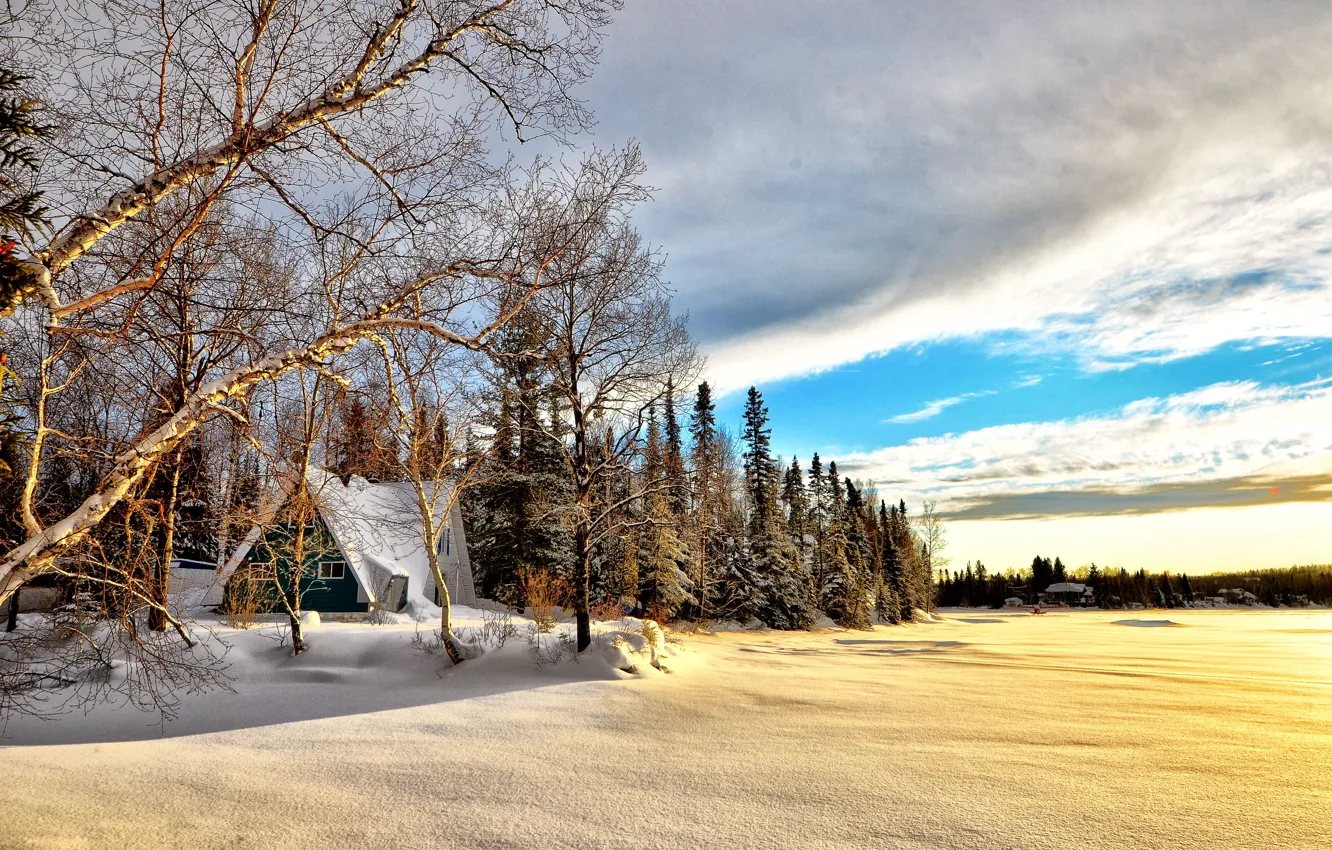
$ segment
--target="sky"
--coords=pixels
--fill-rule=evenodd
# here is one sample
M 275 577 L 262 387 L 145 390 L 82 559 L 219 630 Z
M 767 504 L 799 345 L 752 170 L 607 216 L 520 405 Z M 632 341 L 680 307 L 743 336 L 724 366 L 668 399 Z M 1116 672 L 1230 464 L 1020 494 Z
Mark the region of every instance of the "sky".
M 1192 572 L 1332 561 L 1332 50 L 1332 9 L 1321 3 L 1254 2 L 971 3 L 631 0 L 610 31 L 601 68 L 581 93 L 596 113 L 595 144 L 641 142 L 656 197 L 636 214 L 641 231 L 667 255 L 667 274 L 705 354 L 723 420 L 738 428 L 744 388 L 758 386 L 771 410 L 774 450 L 807 466 L 811 452 L 912 506 L 933 498 L 948 517 L 954 565 L 980 558 L 992 569 L 1022 566 L 1038 553 L 1067 561 Z

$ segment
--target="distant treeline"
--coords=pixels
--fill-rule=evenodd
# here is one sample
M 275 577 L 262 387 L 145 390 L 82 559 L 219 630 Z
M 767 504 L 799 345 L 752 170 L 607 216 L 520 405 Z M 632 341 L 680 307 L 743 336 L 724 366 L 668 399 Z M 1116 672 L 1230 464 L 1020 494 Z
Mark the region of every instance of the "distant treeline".
M 1101 568 L 1094 564 L 1070 570 L 1059 560 L 1037 556 L 1029 569 L 991 573 L 981 561 L 968 562 L 964 571 L 940 571 L 937 582 L 938 605 L 945 607 L 1002 607 L 1006 599 L 1016 597 L 1031 603 L 1052 584 L 1068 581 L 1088 584 L 1093 590 L 1093 604 L 1106 609 L 1138 604 L 1148 607 L 1170 608 L 1222 599 L 1229 603 L 1278 606 L 1332 605 L 1332 564 L 1294 566 L 1286 568 L 1214 573 L 1190 576 L 1184 573 L 1129 571 L 1122 568 Z

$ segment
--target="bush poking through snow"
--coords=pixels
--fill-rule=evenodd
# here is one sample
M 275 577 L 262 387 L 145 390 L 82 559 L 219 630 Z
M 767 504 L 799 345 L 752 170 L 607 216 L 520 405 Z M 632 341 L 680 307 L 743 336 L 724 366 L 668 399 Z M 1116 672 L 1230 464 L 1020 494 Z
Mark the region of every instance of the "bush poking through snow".
M 414 632 L 411 642 L 412 647 L 416 650 L 432 656 L 449 658 L 449 654 L 439 631 L 432 629 L 422 632 L 418 627 Z M 457 635 L 450 635 L 450 641 L 458 657 L 462 660 L 468 660 L 480 657 L 484 652 L 484 648 L 479 642 L 472 640 L 465 640 Z
M 563 577 L 548 570 L 525 568 L 519 571 L 519 589 L 530 610 L 530 616 L 542 632 L 550 632 L 556 625 L 555 609 L 564 605 L 571 596 L 571 588 Z
M 499 610 L 482 609 L 481 615 L 482 623 L 481 627 L 460 627 L 455 632 L 459 639 L 476 644 L 482 647 L 498 649 L 502 648 L 510 637 L 516 636 L 519 632 L 517 625 L 512 622 L 512 609 Z

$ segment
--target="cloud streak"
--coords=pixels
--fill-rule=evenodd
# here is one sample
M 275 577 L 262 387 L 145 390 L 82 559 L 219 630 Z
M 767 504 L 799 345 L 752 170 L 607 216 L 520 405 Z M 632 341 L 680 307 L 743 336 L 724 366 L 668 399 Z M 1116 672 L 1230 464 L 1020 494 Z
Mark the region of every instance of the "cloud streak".
M 1108 414 L 1066 420 L 995 426 L 959 434 L 912 440 L 905 444 L 839 458 L 839 465 L 854 475 L 887 483 L 913 499 L 935 498 L 956 516 L 969 518 L 1128 512 L 1156 512 L 1208 505 L 1234 505 L 1262 497 L 1261 490 L 1285 500 L 1326 499 L 1326 483 L 1332 479 L 1332 381 L 1321 380 L 1293 386 L 1262 386 L 1252 382 L 1223 382 L 1184 394 L 1138 400 Z
M 1018 335 L 1029 348 L 1072 350 L 1093 370 L 1191 356 L 1231 341 L 1322 337 L 1332 322 L 1332 215 L 1332 53 L 1332 9 L 1302 2 L 1223 2 L 1221 6 L 1132 2 L 1091 7 L 1062 3 L 914 4 L 851 1 L 823 18 L 795 0 L 726 6 L 677 1 L 634 4 L 617 27 L 592 93 L 606 139 L 641 137 L 660 193 L 641 221 L 650 238 L 670 248 L 669 273 L 711 359 L 711 379 L 722 390 L 836 368 L 875 353 L 939 339 Z
M 895 416 L 885 420 L 886 423 L 897 424 L 907 424 L 925 421 L 938 415 L 948 408 L 959 404 L 971 399 L 994 394 L 994 391 L 978 391 L 935 400 L 928 402 L 921 408 L 915 411 Z

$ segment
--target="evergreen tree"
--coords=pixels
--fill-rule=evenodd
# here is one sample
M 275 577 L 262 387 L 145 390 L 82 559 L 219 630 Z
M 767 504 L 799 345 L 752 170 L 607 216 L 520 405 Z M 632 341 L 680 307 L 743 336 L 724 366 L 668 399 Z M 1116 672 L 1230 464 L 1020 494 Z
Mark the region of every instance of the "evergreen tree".
M 1039 594 L 1044 593 L 1050 585 L 1054 583 L 1054 567 L 1051 561 L 1038 555 L 1033 560 L 1031 568 L 1032 582 L 1031 593 L 1032 597 L 1030 601 L 1035 602 L 1039 598 Z
M 851 539 L 851 527 L 854 521 L 846 503 L 846 494 L 839 478 L 835 462 L 829 462 L 827 475 L 828 495 L 828 519 L 824 539 L 824 574 L 819 586 L 820 606 L 829 617 L 842 624 L 859 624 L 859 611 L 855 599 L 859 591 L 856 560 L 858 553 L 853 550 Z
M 1172 608 L 1176 607 L 1176 596 L 1168 573 L 1163 573 L 1159 586 L 1162 599 L 1166 608 Z
M 916 609 L 923 607 L 919 586 L 918 573 L 921 561 L 917 554 L 914 536 L 904 500 L 900 500 L 895 513 L 890 515 L 894 526 L 892 531 L 893 547 L 893 555 L 896 560 L 896 570 L 901 621 L 913 621 Z
M 881 569 L 875 602 L 875 611 L 880 620 L 892 624 L 901 622 L 901 584 L 902 578 L 899 561 L 896 555 L 894 532 L 896 524 L 896 506 L 890 512 L 885 503 L 881 501 L 878 515 L 879 535 L 881 549 L 880 558 Z
M 813 539 L 811 548 L 810 567 L 815 584 L 821 588 L 825 573 L 825 536 L 828 518 L 827 509 L 827 493 L 823 467 L 817 451 L 812 458 L 809 473 L 808 493 L 809 503 L 809 517 L 807 528 Z
M 643 474 L 646 491 L 645 524 L 640 527 L 637 563 L 639 575 L 638 597 L 643 608 L 653 619 L 668 620 L 690 597 L 686 569 L 688 561 L 685 549 L 678 536 L 676 518 L 671 510 L 668 471 L 669 456 L 663 452 L 655 409 L 650 408 Z
M 770 452 L 770 430 L 768 426 L 768 412 L 756 388 L 751 387 L 746 402 L 743 437 L 745 486 L 751 507 L 748 540 L 748 565 L 740 565 L 741 591 L 750 600 L 749 605 L 755 616 L 773 628 L 798 629 L 811 627 L 815 621 L 814 610 L 808 595 L 808 582 L 798 561 L 798 554 L 777 514 L 778 472 Z
M 802 472 L 797 457 L 793 456 L 791 464 L 788 468 L 783 480 L 782 501 L 785 508 L 787 533 L 800 554 L 801 563 L 805 563 L 807 551 L 806 529 L 809 517 L 809 504 Z
M 1052 574 L 1053 582 L 1058 583 L 1064 583 L 1067 579 L 1067 574 L 1065 566 L 1059 557 L 1056 557 L 1052 569 Z
M 17 238 L 29 237 L 48 226 L 47 209 L 41 205 L 42 192 L 32 189 L 29 184 L 38 167 L 36 151 L 29 143 L 32 139 L 48 135 L 52 129 L 40 123 L 36 115 L 37 102 L 18 94 L 28 78 L 0 68 L 0 315 L 8 314 L 35 286 L 38 278 L 13 255 Z M 0 448 L 8 427 L 0 423 Z
M 744 429 L 742 437 L 745 447 L 744 456 L 745 486 L 753 512 L 751 520 L 754 528 L 767 528 L 775 516 L 775 505 L 769 502 L 772 467 L 770 448 L 770 430 L 768 426 L 768 411 L 757 388 L 751 386 L 748 392 L 744 413 Z
M 667 483 L 667 492 L 669 508 L 673 516 L 683 519 L 687 508 L 687 489 L 685 479 L 685 469 L 681 428 L 675 408 L 673 383 L 668 380 L 663 397 L 663 425 L 665 441 L 663 455 L 663 473 Z
M 844 483 L 847 496 L 846 510 L 843 518 L 847 531 L 847 558 L 849 566 L 847 590 L 844 600 L 841 624 L 849 628 L 870 628 L 869 598 L 876 571 L 875 566 L 876 561 L 865 525 L 865 508 L 860 491 L 848 477 Z
M 35 117 L 36 102 L 15 95 L 27 78 L 0 68 L 0 316 L 9 311 L 37 280 L 12 254 L 16 237 L 29 236 L 49 224 L 41 200 L 41 192 L 28 189 L 24 179 L 37 171 L 36 152 L 26 141 L 46 134 L 52 129 L 40 124 Z M 8 367 L 6 353 L 0 351 L 0 553 L 18 543 L 25 534 L 19 516 L 19 479 L 22 472 L 22 437 L 20 431 L 19 399 L 14 390 L 17 377 Z
M 698 385 L 689 424 L 691 442 L 690 457 L 692 469 L 693 493 L 691 528 L 687 541 L 691 552 L 692 572 L 696 607 L 691 613 L 701 619 L 709 615 L 710 585 L 719 565 L 735 561 L 735 547 L 728 548 L 728 540 L 722 532 L 726 498 L 722 488 L 723 471 L 721 467 L 722 455 L 710 387 L 705 380 Z
M 519 591 L 519 575 L 525 569 L 568 576 L 572 571 L 573 541 L 567 518 L 572 501 L 572 485 L 562 445 L 564 418 L 557 397 L 542 385 L 542 372 L 527 358 L 506 359 L 503 370 L 492 377 L 493 420 L 494 435 L 475 484 L 462 494 L 461 508 L 479 596 L 518 605 L 524 602 Z M 633 599 L 637 592 L 637 577 L 612 591 L 607 586 L 609 576 L 621 570 L 624 554 L 619 537 L 607 541 L 598 556 L 602 591 Z M 529 349 L 535 330 L 523 322 L 507 330 L 497 343 L 503 352 Z

